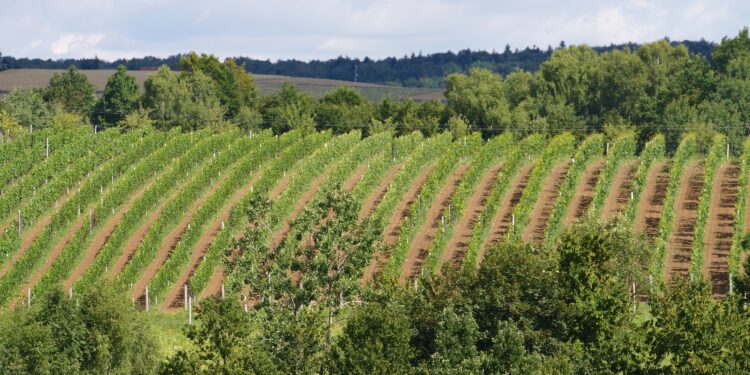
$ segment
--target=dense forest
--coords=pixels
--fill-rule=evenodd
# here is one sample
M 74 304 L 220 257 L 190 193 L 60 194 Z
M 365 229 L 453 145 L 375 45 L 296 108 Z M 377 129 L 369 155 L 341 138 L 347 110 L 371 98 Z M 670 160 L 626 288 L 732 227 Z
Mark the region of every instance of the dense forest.
M 455 52 L 434 53 L 425 55 L 421 53 L 400 57 L 390 57 L 382 59 L 340 57 L 328 60 L 314 60 L 307 62 L 293 59 L 275 61 L 254 59 L 247 57 L 234 57 L 237 63 L 245 66 L 246 71 L 253 73 L 342 80 L 416 87 L 444 87 L 446 76 L 452 73 L 466 73 L 472 68 L 483 68 L 505 76 L 517 69 L 533 72 L 537 71 L 543 62 L 548 60 L 554 51 L 551 45 L 544 49 L 535 46 L 512 50 L 507 44 L 502 52 L 474 51 L 468 49 Z M 123 64 L 129 70 L 153 69 L 162 65 L 166 65 L 173 70 L 180 69 L 180 60 L 184 55 L 179 54 L 163 58 L 149 56 L 141 58 L 119 59 L 111 62 L 93 58 L 48 60 L 28 58 L 18 58 L 10 56 L 0 57 L 0 70 L 7 69 L 33 68 L 38 69 L 63 69 L 74 66 L 80 69 L 114 69 Z M 716 44 L 704 40 L 696 41 L 671 41 L 664 39 L 672 46 L 685 45 L 690 53 L 710 58 L 711 51 Z M 624 49 L 637 50 L 641 45 L 636 43 L 591 47 L 598 53 Z M 557 48 L 565 48 L 565 42 L 561 42 Z

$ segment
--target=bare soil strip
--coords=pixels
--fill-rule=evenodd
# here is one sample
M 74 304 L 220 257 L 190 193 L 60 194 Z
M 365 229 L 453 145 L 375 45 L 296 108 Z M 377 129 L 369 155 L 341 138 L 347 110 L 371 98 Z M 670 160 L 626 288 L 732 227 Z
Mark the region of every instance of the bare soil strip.
M 478 255 L 478 265 L 483 260 L 486 249 L 490 246 L 502 240 L 507 233 L 512 223 L 512 214 L 515 207 L 521 197 L 530 177 L 534 163 L 528 163 L 520 168 L 511 182 L 508 192 L 506 192 L 492 222 L 491 230 Z
M 50 223 L 54 214 L 70 199 L 72 198 L 74 194 L 66 193 L 54 203 L 54 208 L 45 214 L 38 220 L 33 225 L 29 231 L 22 230 L 22 240 L 21 245 L 18 250 L 14 252 L 10 259 L 0 271 L 0 277 L 4 276 L 9 270 L 29 248 L 33 242 Z M 8 219 L 8 225 L 12 220 L 14 219 Z M 6 228 L 3 228 L 0 233 L 4 232 Z
M 730 163 L 724 163 L 719 167 L 713 184 L 711 201 L 704 243 L 704 258 L 703 273 L 704 277 L 712 282 L 712 294 L 717 297 L 725 296 L 729 290 L 729 278 L 728 263 L 732 242 L 734 223 L 735 206 L 737 199 L 740 169 L 738 165 Z
M 62 252 L 69 241 L 73 238 L 75 234 L 86 222 L 88 218 L 87 215 L 81 215 L 76 220 L 73 226 L 65 233 L 64 237 L 57 242 L 45 261 L 42 267 L 33 274 L 21 291 L 25 291 L 37 283 L 38 281 L 51 266 L 54 261 Z M 20 298 L 14 298 L 9 305 L 10 309 L 14 309 Z
M 600 173 L 605 161 L 604 159 L 598 159 L 590 164 L 582 176 L 575 193 L 569 205 L 566 216 L 563 222 L 566 226 L 572 225 L 574 221 L 582 216 L 588 210 L 593 198 L 593 192 L 599 178 Z
M 528 225 L 525 227 L 521 237 L 523 241 L 528 242 L 541 243 L 544 239 L 547 224 L 552 210 L 559 194 L 561 185 L 564 181 L 571 164 L 569 160 L 555 166 L 550 173 L 545 179 L 543 187 L 532 210 Z
M 461 264 L 470 244 L 474 227 L 479 220 L 479 216 L 483 211 L 493 187 L 495 186 L 499 173 L 502 168 L 502 164 L 497 164 L 485 173 L 482 179 L 479 183 L 475 192 L 466 205 L 463 215 L 456 224 L 452 237 L 444 249 L 440 263 L 441 265 L 450 260 L 456 268 Z
M 141 198 L 147 189 L 160 177 L 167 171 L 163 169 L 157 177 L 152 177 L 147 183 L 143 184 L 139 190 L 134 193 L 124 205 L 120 207 L 116 214 L 108 220 L 104 227 L 98 231 L 85 251 L 83 259 L 78 264 L 69 277 L 63 283 L 63 290 L 68 290 L 85 272 L 95 259 L 99 252 L 107 242 L 115 229 L 134 202 Z
M 414 202 L 418 194 L 430 173 L 436 165 L 432 164 L 424 168 L 420 174 L 412 183 L 409 189 L 402 199 L 399 205 L 394 211 L 389 221 L 389 225 L 384 230 L 383 235 L 385 244 L 391 246 L 395 244 L 398 239 L 402 222 L 408 215 L 409 209 Z M 363 275 L 362 282 L 370 282 L 379 271 L 381 266 L 388 260 L 387 254 L 379 253 L 374 255 L 373 259 Z
M 108 274 L 109 279 L 114 279 L 122 270 L 132 257 L 134 253 L 153 224 L 158 219 L 161 214 L 161 212 L 168 202 L 172 200 L 182 189 L 184 184 L 173 190 L 169 196 L 159 204 L 158 208 L 151 213 L 147 219 L 129 238 L 123 247 L 120 255 Z
M 658 235 L 659 224 L 668 185 L 671 166 L 671 162 L 659 162 L 654 164 L 649 172 L 645 186 L 641 194 L 633 229 L 637 233 L 646 233 L 647 237 L 652 240 Z
M 371 215 L 386 193 L 391 183 L 395 178 L 404 165 L 402 164 L 398 164 L 393 166 L 386 177 L 382 180 L 380 184 L 364 203 L 361 208 L 359 214 L 359 219 L 361 220 Z
M 172 301 L 168 308 L 179 308 L 183 307 L 184 300 L 181 298 L 180 294 L 187 283 L 197 269 L 214 239 L 222 228 L 222 223 L 228 221 L 231 211 L 251 190 L 262 173 L 254 173 L 249 182 L 233 194 L 229 201 L 225 203 L 215 220 L 210 225 L 198 241 L 191 255 L 188 267 L 184 268 L 180 275 L 166 296 L 165 303 Z
M 434 239 L 439 233 L 443 212 L 448 209 L 452 201 L 452 197 L 459 185 L 463 176 L 471 164 L 461 164 L 456 167 L 454 172 L 445 183 L 435 198 L 435 202 L 429 210 L 426 216 L 425 221 L 412 240 L 406 259 L 402 267 L 400 278 L 402 284 L 421 272 L 423 264 L 428 255 L 429 249 Z
M 149 282 L 166 261 L 187 229 L 187 227 L 196 212 L 205 202 L 215 192 L 228 176 L 227 173 L 217 181 L 195 201 L 184 215 L 182 219 L 167 235 L 162 241 L 162 244 L 153 260 L 144 271 L 139 279 L 133 286 L 131 291 L 132 297 L 139 299 L 144 295 L 145 289 Z
M 368 166 L 366 163 L 362 163 L 354 173 L 346 180 L 342 186 L 342 189 L 347 192 L 351 192 L 362 179 L 364 175 L 368 168 Z
M 619 166 L 611 185 L 611 189 L 606 199 L 601 212 L 601 219 L 606 220 L 624 211 L 630 199 L 630 195 L 632 190 L 632 185 L 637 169 L 637 161 L 630 161 L 623 163 Z
M 667 243 L 667 257 L 664 277 L 669 281 L 677 276 L 687 277 L 691 261 L 692 245 L 694 239 L 697 210 L 702 187 L 704 174 L 703 167 L 698 161 L 692 161 L 686 167 L 680 182 L 680 188 L 675 203 L 675 216 L 671 235 Z
M 300 215 L 309 201 L 312 200 L 322 184 L 335 167 L 335 165 L 330 165 L 324 172 L 313 181 L 307 190 L 296 202 L 293 213 L 289 216 L 283 219 L 284 221 L 281 228 L 274 233 L 271 244 L 271 250 L 276 249 L 286 237 L 290 230 L 290 223 Z

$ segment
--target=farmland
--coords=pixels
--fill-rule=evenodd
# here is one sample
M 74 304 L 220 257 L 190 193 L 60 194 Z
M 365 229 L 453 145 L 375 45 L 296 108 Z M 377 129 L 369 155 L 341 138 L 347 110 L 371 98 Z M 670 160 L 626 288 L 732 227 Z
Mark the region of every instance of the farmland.
M 247 224 L 246 211 L 254 195 L 271 200 L 269 246 L 275 249 L 297 234 L 291 224 L 325 191 L 337 187 L 352 194 L 360 208 L 359 219 L 371 219 L 389 250 L 374 255 L 364 271 L 363 283 L 386 277 L 408 285 L 416 276 L 440 272 L 444 265 L 474 270 L 494 243 L 517 239 L 550 249 L 563 228 L 581 217 L 607 220 L 617 216 L 652 242 L 657 261 L 652 266 L 652 277 L 668 281 L 677 275 L 709 279 L 716 298 L 729 294 L 729 277 L 740 269 L 742 235 L 747 232 L 747 182 L 748 144 L 739 158 L 727 158 L 726 138 L 716 135 L 705 158 L 696 153 L 695 137 L 686 136 L 673 157 L 666 158 L 663 137 L 653 138 L 637 156 L 634 136 L 627 133 L 610 141 L 595 133 L 578 142 L 568 133 L 548 139 L 535 135 L 516 140 L 508 133 L 484 142 L 477 134 L 454 140 L 447 133 L 427 138 L 416 133 L 395 138 L 388 133 L 362 138 L 359 132 L 336 135 L 324 131 L 303 135 L 296 130 L 276 137 L 267 131 L 247 135 L 236 130 L 181 132 L 142 131 L 129 133 L 41 130 L 3 144 L 0 257 L 0 304 L 13 307 L 24 302 L 29 290 L 35 296 L 61 284 L 72 293 L 88 289 L 104 276 L 125 288 L 140 305 L 170 311 L 183 306 L 185 290 L 197 298 L 221 294 L 225 280 L 225 251 Z
M 354 88 L 362 95 L 371 100 L 380 100 L 389 97 L 400 100 L 407 99 L 417 100 L 444 99 L 441 89 L 412 88 L 326 79 L 294 77 L 276 75 L 254 74 L 254 79 L 259 91 L 263 95 L 270 95 L 278 92 L 282 84 L 287 83 L 295 85 L 300 91 L 307 93 L 317 98 L 336 88 L 345 86 Z M 16 88 L 45 88 L 53 74 L 66 72 L 65 70 L 45 69 L 15 69 L 11 70 L 0 71 L 0 99 Z M 104 90 L 108 78 L 114 74 L 115 70 L 109 69 L 102 69 L 98 70 L 81 70 L 95 87 L 97 95 L 101 95 Z M 144 70 L 130 72 L 142 89 L 144 81 L 157 71 Z

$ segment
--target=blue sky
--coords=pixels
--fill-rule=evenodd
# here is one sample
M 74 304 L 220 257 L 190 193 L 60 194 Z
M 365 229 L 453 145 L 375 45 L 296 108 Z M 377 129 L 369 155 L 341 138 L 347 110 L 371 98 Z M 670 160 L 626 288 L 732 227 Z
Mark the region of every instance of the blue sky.
M 0 53 L 17 56 L 51 58 L 98 56 L 105 59 L 151 55 L 161 56 L 190 51 L 212 53 L 222 57 L 242 55 L 271 60 L 293 58 L 305 60 L 334 58 L 340 56 L 383 58 L 421 52 L 426 53 L 463 49 L 502 50 L 507 43 L 514 48 L 536 45 L 545 48 L 559 43 L 600 45 L 612 43 L 652 41 L 667 36 L 674 40 L 703 38 L 717 42 L 724 36 L 734 36 L 739 29 L 750 24 L 750 1 L 670 0 L 578 1 L 528 0 L 523 1 L 399 0 L 308 0 L 233 1 L 227 0 L 196 1 L 186 0 L 0 0 Z

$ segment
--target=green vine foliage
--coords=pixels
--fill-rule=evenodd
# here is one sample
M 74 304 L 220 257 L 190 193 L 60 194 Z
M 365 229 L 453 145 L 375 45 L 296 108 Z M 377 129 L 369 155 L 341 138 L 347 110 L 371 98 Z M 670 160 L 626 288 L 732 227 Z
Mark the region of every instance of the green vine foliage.
M 666 150 L 664 135 L 656 135 L 646 144 L 640 156 L 636 173 L 632 185 L 633 199 L 630 200 L 624 212 L 624 221 L 630 227 L 634 221 L 640 201 L 643 199 L 642 194 L 646 184 L 649 174 L 655 163 L 664 158 Z
M 599 218 L 607 197 L 612 188 L 612 183 L 619 167 L 622 163 L 634 157 L 637 145 L 636 135 L 631 132 L 627 132 L 615 139 L 603 166 L 598 180 L 593 192 L 592 199 L 589 210 L 589 215 L 595 218 Z
M 713 137 L 711 146 L 706 157 L 704 175 L 701 194 L 699 198 L 698 208 L 696 213 L 695 234 L 692 246 L 690 273 L 697 279 L 702 278 L 703 273 L 705 242 L 705 233 L 707 224 L 709 219 L 709 215 L 713 185 L 720 164 L 726 158 L 725 153 L 727 141 L 723 134 L 717 134 Z
M 744 234 L 746 206 L 748 191 L 748 176 L 750 173 L 750 136 L 743 144 L 743 150 L 740 162 L 740 171 L 737 199 L 735 206 L 735 211 L 733 231 L 732 244 L 728 264 L 728 268 L 731 275 L 739 275 L 740 270 L 741 256 L 743 250 L 742 243 L 742 239 Z
M 585 139 L 578 147 L 573 157 L 571 165 L 565 178 L 560 188 L 559 194 L 550 213 L 543 243 L 543 248 L 547 249 L 551 249 L 558 237 L 562 229 L 562 224 L 571 202 L 574 196 L 580 180 L 591 162 L 602 156 L 604 152 L 604 138 L 602 134 L 592 134 Z

